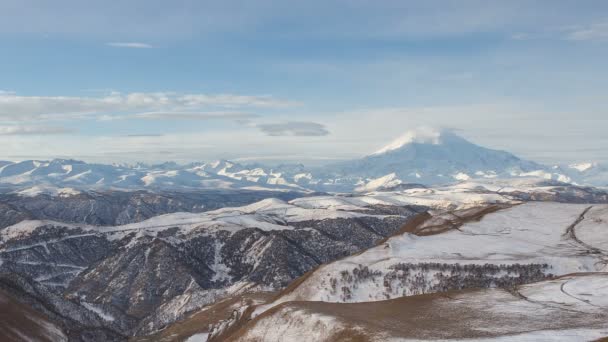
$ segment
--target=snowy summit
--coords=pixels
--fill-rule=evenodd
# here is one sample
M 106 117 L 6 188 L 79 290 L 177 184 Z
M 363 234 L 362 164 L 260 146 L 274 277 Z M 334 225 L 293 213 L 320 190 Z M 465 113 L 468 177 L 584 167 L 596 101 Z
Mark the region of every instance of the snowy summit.
M 373 153 L 370 155 L 378 155 L 393 151 L 401 148 L 411 143 L 428 144 L 438 145 L 442 143 L 441 138 L 443 131 L 428 127 L 420 127 L 416 129 L 410 130 L 387 145 Z

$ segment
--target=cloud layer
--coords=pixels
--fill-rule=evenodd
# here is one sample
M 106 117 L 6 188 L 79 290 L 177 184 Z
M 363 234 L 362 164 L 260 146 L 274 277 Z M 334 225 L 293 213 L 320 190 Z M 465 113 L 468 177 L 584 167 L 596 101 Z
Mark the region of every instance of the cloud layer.
M 237 112 L 227 112 L 223 111 L 217 112 L 174 112 L 166 111 L 164 112 L 151 112 L 139 113 L 129 116 L 133 118 L 144 119 L 171 120 L 201 120 L 224 119 L 230 119 L 239 120 L 250 119 L 260 117 L 256 114 Z
M 188 116 L 192 118 L 206 116 L 194 111 L 204 108 L 282 108 L 295 105 L 295 102 L 277 99 L 271 96 L 260 96 L 225 94 L 180 94 L 163 92 L 153 93 L 130 93 L 126 94 L 114 93 L 101 97 L 40 96 L 22 96 L 12 93 L 0 93 L 0 121 L 23 121 L 71 119 L 94 115 L 105 115 L 106 120 L 113 116 L 119 116 L 127 112 L 140 111 L 150 111 L 139 116 L 145 118 L 165 118 L 174 113 L 173 117 Z M 247 114 L 238 114 L 226 112 L 225 116 L 229 118 L 238 117 L 242 118 Z M 220 118 L 223 114 L 218 112 L 214 114 L 207 113 L 208 117 Z
M 60 127 L 48 126 L 0 126 L 0 136 L 25 135 L 53 135 L 70 133 L 74 132 L 72 130 Z
M 329 135 L 329 132 L 324 125 L 313 122 L 291 121 L 292 122 L 260 124 L 256 125 L 261 131 L 270 136 L 324 136 Z

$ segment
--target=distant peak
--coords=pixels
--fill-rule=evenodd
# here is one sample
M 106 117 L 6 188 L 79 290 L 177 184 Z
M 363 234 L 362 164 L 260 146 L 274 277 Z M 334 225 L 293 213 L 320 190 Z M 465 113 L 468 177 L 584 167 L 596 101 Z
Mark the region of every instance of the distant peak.
M 386 153 L 395 150 L 412 143 L 425 144 L 429 144 L 438 145 L 442 143 L 442 136 L 445 132 L 444 131 L 428 127 L 419 127 L 419 128 L 412 130 L 407 131 L 407 132 L 390 143 L 372 154 L 373 155 L 377 155 Z

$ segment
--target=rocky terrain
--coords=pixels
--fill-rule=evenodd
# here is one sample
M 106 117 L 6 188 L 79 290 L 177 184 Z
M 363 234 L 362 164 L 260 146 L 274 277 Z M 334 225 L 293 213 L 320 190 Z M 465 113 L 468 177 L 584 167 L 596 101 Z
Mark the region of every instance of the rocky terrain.
M 221 340 L 239 332 L 249 320 L 293 300 L 350 303 L 390 300 L 407 296 L 471 288 L 509 288 L 573 272 L 598 271 L 604 259 L 601 242 L 606 194 L 600 190 L 541 181 L 518 179 L 473 181 L 432 188 L 413 185 L 399 190 L 354 194 L 312 195 L 292 199 L 294 192 L 277 192 L 285 199 L 269 198 L 254 202 L 269 192 L 154 192 L 144 191 L 80 192 L 69 194 L 4 194 L 5 220 L 0 231 L 0 289 L 14 302 L 41 315 L 43 323 L 48 321 L 55 338 L 86 341 L 138 339 L 144 341 L 199 335 Z M 572 238 L 566 227 L 583 215 Z M 277 297 L 264 294 L 281 291 Z M 555 201 L 588 204 L 559 204 Z
M 118 225 L 142 221 L 162 214 L 178 212 L 203 212 L 224 207 L 239 206 L 256 202 L 266 198 L 276 198 L 284 200 L 289 200 L 307 195 L 300 192 L 285 192 L 242 190 L 205 190 L 182 192 L 169 191 L 155 192 L 142 190 L 140 191 L 80 191 L 71 193 L 57 194 L 38 193 L 26 195 L 16 193 L 0 194 L 0 229 L 17 223 L 24 220 L 50 220 L 71 223 L 81 223 L 95 225 Z
M 96 318 L 98 323 L 78 322 L 87 326 L 102 326 L 117 336 L 143 335 L 154 332 L 188 313 L 228 296 L 248 291 L 277 290 L 314 267 L 372 246 L 396 232 L 409 220 L 426 209 L 418 205 L 391 207 L 373 204 L 354 206 L 348 210 L 311 208 L 304 197 L 301 203 L 269 199 L 243 207 L 228 208 L 202 213 L 179 213 L 163 215 L 137 223 L 115 226 L 99 226 L 43 220 L 26 220 L 1 230 L 0 271 L 23 276 L 22 284 L 34 286 L 38 302 L 61 300 L 55 312 L 62 313 L 62 305 L 75 306 Z

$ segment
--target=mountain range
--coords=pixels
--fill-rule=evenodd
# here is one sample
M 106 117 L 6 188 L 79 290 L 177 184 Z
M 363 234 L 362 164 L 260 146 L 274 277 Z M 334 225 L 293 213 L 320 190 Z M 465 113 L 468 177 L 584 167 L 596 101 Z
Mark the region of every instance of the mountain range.
M 259 164 L 244 164 L 223 160 L 213 162 L 182 165 L 170 162 L 156 165 L 113 165 L 91 164 L 75 160 L 57 159 L 49 161 L 28 160 L 18 162 L 0 161 L 0 186 L 6 191 L 15 191 L 25 195 L 44 193 L 57 195 L 91 189 L 226 189 L 292 191 L 361 192 L 395 188 L 409 184 L 438 185 L 473 179 L 528 177 L 573 184 L 603 187 L 608 186 L 608 167 L 594 163 L 584 163 L 561 166 L 549 166 L 521 159 L 508 152 L 490 149 L 476 145 L 449 131 L 431 132 L 410 131 L 376 152 L 358 159 L 309 168 L 299 164 L 286 164 L 271 167 Z
M 0 340 L 71 341 L 397 341 L 417 339 L 520 338 L 533 341 L 547 334 L 596 338 L 608 335 L 606 289 L 608 257 L 608 191 L 585 185 L 605 179 L 602 167 L 593 163 L 550 168 L 507 153 L 477 146 L 452 133 L 410 132 L 376 152 L 359 159 L 313 168 L 296 165 L 243 165 L 224 160 L 210 163 L 143 165 L 101 165 L 72 160 L 6 162 L 0 163 L 0 312 Z

